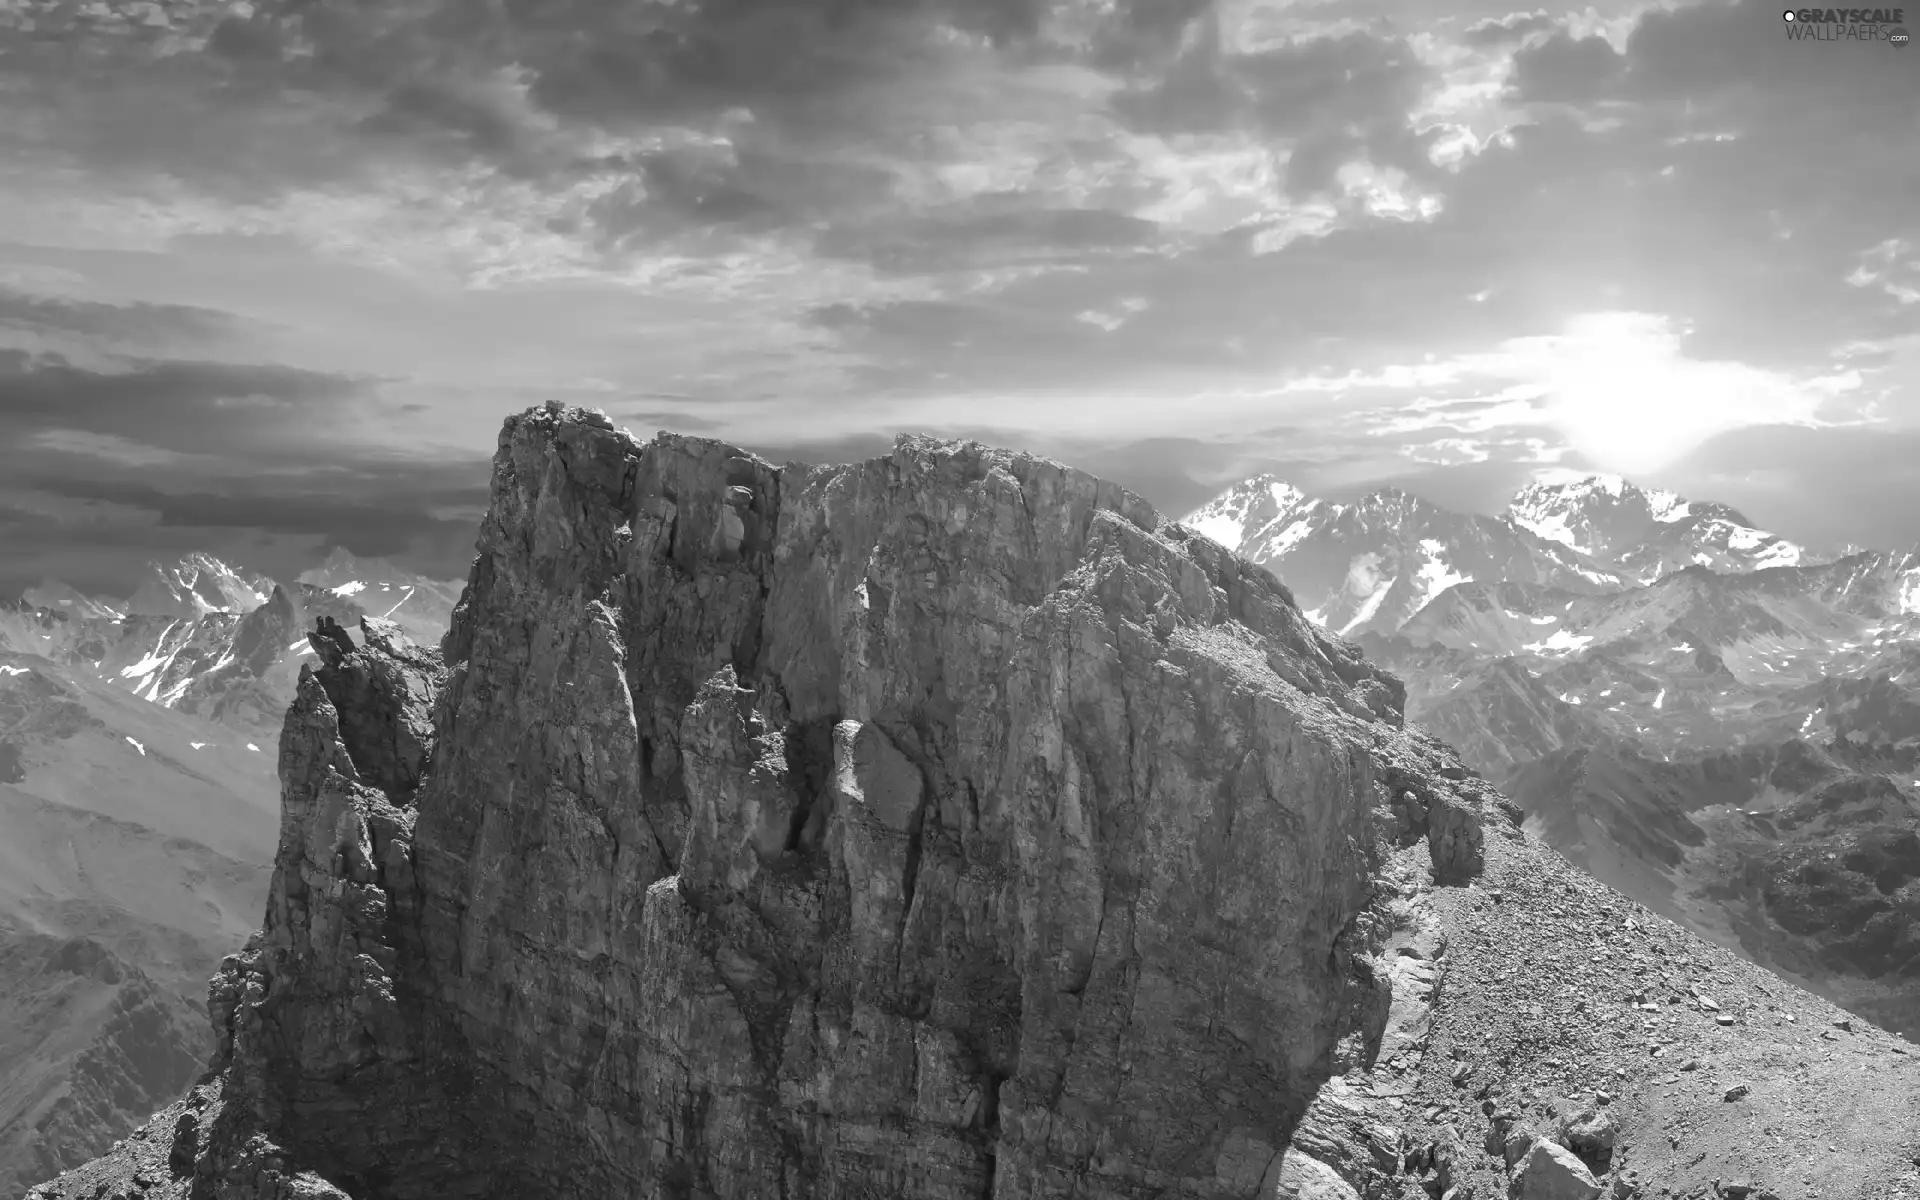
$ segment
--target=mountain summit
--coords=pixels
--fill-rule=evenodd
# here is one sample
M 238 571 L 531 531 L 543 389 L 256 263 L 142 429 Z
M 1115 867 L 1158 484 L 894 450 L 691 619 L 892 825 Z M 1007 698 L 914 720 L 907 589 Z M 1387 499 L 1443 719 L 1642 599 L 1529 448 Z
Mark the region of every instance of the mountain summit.
M 139 615 L 196 618 L 215 612 L 243 614 L 265 603 L 273 585 L 262 576 L 246 575 L 209 554 L 194 553 L 173 564 L 149 563 L 144 578 L 124 606 L 126 612 Z
M 1553 482 L 1537 482 L 1519 491 L 1505 512 L 1518 525 L 1589 556 L 1614 565 L 1625 577 L 1644 584 L 1685 566 L 1698 565 L 1720 572 L 1740 572 L 1821 561 L 1823 557 L 1756 527 L 1747 517 L 1726 505 L 1685 500 L 1670 491 L 1643 489 L 1615 475 L 1594 474 Z
M 1233 548 L 1252 543 L 1273 546 L 1278 535 L 1288 529 L 1305 527 L 1296 518 L 1304 516 L 1303 509 L 1318 505 L 1297 489 L 1271 474 L 1265 474 L 1234 485 L 1185 518 L 1187 525 L 1222 545 Z
M 54 580 L 28 590 L 19 604 L 0 608 L 0 649 L 49 659 L 68 669 L 125 689 L 145 700 L 207 718 L 259 743 L 273 740 L 303 658 L 311 653 L 302 633 L 319 615 L 351 623 L 364 613 L 395 621 L 411 638 L 435 643 L 446 628 L 460 585 L 421 577 L 380 559 L 359 559 L 337 546 L 326 560 L 286 585 L 204 554 L 192 554 L 175 564 L 152 563 L 133 595 L 125 599 L 90 597 Z
M 1313 499 L 1269 475 L 1234 486 L 1190 514 L 1183 523 L 1282 577 L 1314 621 L 1342 635 L 1393 631 L 1450 586 L 1474 580 L 1513 579 L 1588 591 L 1618 589 L 1626 578 L 1563 543 L 1542 537 L 1507 518 L 1453 512 L 1397 489 L 1381 489 L 1348 504 Z
M 1833 1200 L 1882 1196 L 1909 1174 L 1917 1082 L 1904 1046 L 1579 877 L 1517 828 L 1518 812 L 1442 745 L 1402 725 L 1400 683 L 1312 624 L 1273 578 L 1108 483 L 1046 461 L 967 443 L 903 437 L 890 455 L 847 466 L 779 468 L 723 443 L 664 434 L 640 445 L 599 414 L 553 406 L 509 419 L 499 443 L 479 554 L 441 653 L 412 645 L 392 622 L 320 623 L 279 743 L 283 831 L 262 929 L 214 980 L 209 1008 L 219 1049 L 208 1077 L 104 1158 L 35 1189 L 33 1196 L 574 1197 L 1182 1198 L 1689 1194 L 1737 1178 L 1749 1197 L 1818 1169 Z
M 1539 584 L 1577 594 L 1621 591 L 1652 583 L 1665 575 L 1694 565 L 1725 573 L 1832 561 L 1753 526 L 1743 515 L 1725 505 L 1688 501 L 1670 492 L 1643 489 L 1617 476 L 1596 474 L 1536 482 L 1521 490 L 1500 516 L 1455 512 L 1390 487 L 1341 505 L 1313 498 L 1269 474 L 1234 485 L 1188 515 L 1183 523 L 1282 576 L 1315 620 L 1342 635 L 1390 634 L 1454 584 L 1475 582 Z

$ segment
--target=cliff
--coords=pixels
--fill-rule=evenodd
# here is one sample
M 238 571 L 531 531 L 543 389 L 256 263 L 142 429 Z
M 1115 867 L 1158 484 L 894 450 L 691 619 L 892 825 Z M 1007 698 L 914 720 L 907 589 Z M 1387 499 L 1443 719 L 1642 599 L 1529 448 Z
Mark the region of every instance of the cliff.
M 1909 1058 L 1879 1030 L 1848 1028 L 1847 1057 L 1800 1068 L 1802 1092 L 1834 1079 L 1891 1117 L 1786 1130 L 1765 1075 L 1744 1085 L 1738 1117 L 1771 1120 L 1764 1160 L 1721 1137 L 1689 1162 L 1667 1153 L 1659 1055 L 1685 1035 L 1716 1046 L 1712 1081 L 1762 1043 L 1708 1017 L 1650 1049 L 1636 1018 L 1662 1000 L 1696 1017 L 1668 955 L 1697 964 L 1750 1026 L 1731 989 L 1774 986 L 1578 877 L 1515 829 L 1516 811 L 1439 744 L 1401 727 L 1401 684 L 1304 620 L 1283 585 L 1114 486 L 1049 462 L 972 445 L 904 437 L 890 456 L 850 466 L 777 468 L 720 443 L 664 435 L 640 446 L 597 414 L 549 406 L 507 421 L 471 579 L 438 654 L 371 618 L 354 634 L 323 620 L 279 742 L 283 826 L 264 927 L 213 981 L 209 1006 L 220 1051 L 202 1082 L 112 1153 L 32 1195 L 358 1200 L 497 1197 L 1437 1197 L 1598 1195 L 1774 1162 L 1834 1145 L 1821 1195 L 1880 1195 L 1900 1173 L 1913 1111 Z M 1779 986 L 1781 1013 L 1819 1003 Z M 1619 974 L 1591 975 L 1603 938 Z M 1885 1093 L 1853 1082 L 1884 1069 Z

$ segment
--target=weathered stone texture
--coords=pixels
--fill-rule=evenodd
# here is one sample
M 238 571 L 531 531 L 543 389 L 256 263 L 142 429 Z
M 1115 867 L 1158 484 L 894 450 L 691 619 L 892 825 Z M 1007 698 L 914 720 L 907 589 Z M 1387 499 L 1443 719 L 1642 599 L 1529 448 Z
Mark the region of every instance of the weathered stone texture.
M 1378 1053 L 1391 999 L 1373 871 L 1389 842 L 1428 838 L 1437 875 L 1472 876 L 1490 792 L 1436 744 L 1400 731 L 1401 685 L 1307 623 L 1281 585 L 1112 485 L 1045 461 L 973 445 L 903 438 L 890 456 L 847 467 L 775 467 L 722 444 L 665 435 L 640 446 L 597 414 L 548 407 L 507 422 L 469 587 L 437 659 L 379 624 L 315 634 L 323 668 L 303 678 L 280 745 L 286 821 L 266 927 L 213 985 L 223 1097 L 200 1118 L 194 1196 L 295 1195 L 321 1181 L 360 1200 L 438 1197 L 1251 1197 L 1293 1173 L 1332 1188 L 1325 1165 L 1283 1163 L 1293 1127 L 1331 1073 Z M 271 1157 L 278 1192 L 239 1181 Z

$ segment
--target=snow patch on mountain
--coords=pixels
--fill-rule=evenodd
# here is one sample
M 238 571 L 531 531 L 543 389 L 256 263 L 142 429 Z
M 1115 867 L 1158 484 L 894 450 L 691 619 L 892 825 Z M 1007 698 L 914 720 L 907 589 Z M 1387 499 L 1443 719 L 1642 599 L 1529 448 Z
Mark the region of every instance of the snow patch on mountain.
M 148 563 L 145 576 L 125 605 L 127 613 L 194 618 L 213 613 L 247 613 L 267 602 L 273 584 L 263 576 L 246 574 L 213 556 L 195 552 L 172 564 L 155 561 Z
M 1306 498 L 1302 492 L 1272 475 L 1263 475 L 1234 486 L 1188 515 L 1181 523 L 1229 549 L 1240 551 L 1253 533 L 1263 533 L 1277 522 L 1285 521 Z
M 1582 553 L 1588 551 L 1577 542 L 1564 513 L 1529 514 L 1515 513 L 1511 516 L 1515 523 L 1543 538 L 1560 543 Z
M 1447 547 L 1437 539 L 1424 539 L 1418 544 L 1427 556 L 1417 575 L 1423 589 L 1422 605 L 1429 603 L 1453 585 L 1471 581 L 1468 576 L 1454 572 L 1445 559 Z
M 392 606 L 379 615 L 383 619 L 389 619 L 415 595 L 415 589 L 411 587 L 406 587 L 401 596 Z
M 157 671 L 161 671 L 172 662 L 174 655 L 170 653 L 166 654 L 151 653 L 145 658 L 122 669 L 119 674 L 122 678 L 143 680 Z M 164 645 L 167 632 L 172 631 L 170 625 L 167 631 L 163 631 L 160 641 Z
M 1575 653 L 1592 643 L 1595 639 L 1590 635 L 1578 635 L 1563 629 L 1555 632 L 1542 641 L 1528 644 L 1523 647 L 1528 652 L 1544 656 L 1563 656 Z
M 1341 625 L 1339 632 L 1343 635 L 1349 634 L 1366 625 L 1378 612 L 1396 580 L 1382 570 L 1382 556 L 1374 551 L 1355 556 L 1350 561 L 1343 590 L 1346 596 L 1359 599 L 1360 603 L 1348 620 Z
M 1210 507 L 1189 515 L 1183 523 L 1200 534 L 1229 549 L 1237 549 L 1243 539 L 1246 517 L 1245 508 Z
M 1366 596 L 1376 592 L 1383 581 L 1381 570 L 1381 555 L 1369 552 L 1355 556 L 1350 562 L 1346 583 L 1348 593 L 1355 596 Z
M 1723 522 L 1716 522 L 1715 533 L 1724 533 L 1728 548 L 1738 550 L 1751 550 L 1756 549 L 1771 536 L 1763 531 L 1747 528 L 1735 527 Z
M 1249 539 L 1250 544 L 1258 547 L 1264 559 L 1278 558 L 1289 553 L 1313 533 L 1314 527 L 1309 517 L 1320 502 L 1310 500 L 1307 505 L 1297 513 L 1291 513 L 1282 518 L 1278 518 Z M 1270 536 L 1265 530 L 1283 521 L 1287 522 Z
M 1392 588 L 1394 580 L 1383 578 L 1366 598 L 1351 620 L 1341 627 L 1341 635 L 1350 634 L 1371 621 L 1378 612 L 1388 593 Z
M 1661 489 L 1646 489 L 1644 493 L 1654 520 L 1661 523 L 1673 523 L 1684 519 L 1690 515 L 1691 506 L 1688 502 L 1675 493 Z

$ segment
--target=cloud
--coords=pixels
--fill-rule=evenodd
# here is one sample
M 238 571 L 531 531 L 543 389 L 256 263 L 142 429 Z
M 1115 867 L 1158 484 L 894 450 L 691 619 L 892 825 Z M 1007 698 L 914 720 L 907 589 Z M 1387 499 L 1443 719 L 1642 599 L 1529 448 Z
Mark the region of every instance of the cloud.
M 1745 420 L 1794 419 L 1826 398 L 1801 389 L 1806 380 L 1832 375 L 1847 343 L 1891 337 L 1911 319 L 1868 252 L 1913 222 L 1895 207 L 1902 159 L 1866 151 L 1850 131 L 1831 154 L 1830 172 L 1882 180 L 1841 215 L 1793 147 L 1824 138 L 1816 128 L 1857 109 L 1864 126 L 1920 153 L 1911 127 L 1894 127 L 1883 54 L 1851 92 L 1840 64 L 1797 61 L 1780 85 L 1744 63 L 1767 64 L 1785 52 L 1776 14 L 1742 4 L 1645 14 L 1629 35 L 1585 36 L 1565 23 L 1556 39 L 1491 52 L 1517 54 L 1505 99 L 1513 125 L 1448 173 L 1420 172 L 1416 180 L 1436 189 L 1438 211 L 1416 220 L 1354 220 L 1292 239 L 1269 254 L 1247 227 L 1139 259 L 1076 260 L 1082 271 L 1032 274 L 976 296 L 834 307 L 831 326 L 869 363 L 875 386 L 960 390 L 1055 384 L 1073 376 L 1092 394 L 1156 376 L 1169 363 L 1191 383 L 1181 411 L 1200 423 L 1238 418 L 1208 404 L 1228 380 L 1334 378 L 1440 350 L 1444 359 L 1493 354 L 1515 338 L 1562 339 L 1568 324 L 1611 312 L 1647 313 L 1649 348 L 1628 358 L 1637 382 L 1667 396 L 1700 385 L 1702 397 L 1676 417 L 1666 455 L 1743 417 L 1725 389 L 1757 385 L 1762 399 Z M 1193 101 L 1186 109 L 1152 91 L 1123 93 L 1118 106 L 1149 127 L 1254 129 L 1248 97 L 1225 52 L 1200 41 L 1165 83 Z M 1570 398 L 1555 411 L 1597 449 L 1602 430 L 1577 414 L 1591 406 Z M 1364 55 L 1341 38 L 1304 43 L 1337 69 L 1345 54 Z M 1530 375 L 1576 397 L 1588 390 L 1541 367 Z M 1115 296 L 1139 297 L 1141 309 L 1121 319 L 1111 309 Z M 1689 329 L 1683 353 L 1652 326 Z M 1546 26 L 1530 15 L 1504 27 L 1537 36 Z M 1365 114 L 1366 104 L 1334 100 L 1327 115 Z M 1411 95 L 1385 87 L 1381 115 Z M 1684 57 L 1701 53 L 1707 68 L 1688 76 Z M 1870 372 L 1859 389 L 1863 399 L 1884 387 Z M 1194 91 L 1202 68 L 1221 88 Z
M 394 447 L 355 429 L 377 399 L 366 379 L 276 365 L 123 357 L 100 369 L 75 364 L 58 355 L 0 348 L 0 543 L 7 551 L 0 573 L 0 594 L 9 594 L 51 575 L 114 591 L 147 559 L 204 548 L 234 553 L 257 565 L 289 566 L 336 540 L 363 554 L 400 553 L 449 571 L 462 564 L 472 537 L 471 511 L 485 499 L 486 456 L 445 456 L 428 447 Z M 54 305 L 52 313 L 100 333 L 122 330 L 175 332 L 175 325 L 226 327 L 220 317 L 196 310 Z M 38 315 L 43 306 L 28 302 L 20 310 Z
M 478 454 L 504 412 L 556 395 L 700 432 L 785 446 L 856 447 L 901 429 L 971 429 L 1164 482 L 1171 496 L 1237 462 L 1285 463 L 1333 488 L 1407 474 L 1502 472 L 1565 456 L 1651 471 L 1756 423 L 1915 422 L 1915 223 L 1910 162 L 1920 161 L 1908 55 L 1785 40 L 1776 11 L 1748 3 L 1605 3 L 1570 14 L 1475 0 L 1439 12 L 1407 0 L 1048 0 L 688 0 L 634 5 L 584 0 L 259 0 L 254 4 L 34 4 L 32 38 L 0 21 L 0 228 L 0 354 L 30 421 L 0 413 L 0 442 L 181 486 L 179 464 L 139 456 L 211 454 L 246 463 L 195 494 L 246 498 L 269 467 L 305 497 L 370 488 L 402 459 Z M 120 499 L 178 521 L 209 514 L 128 494 Z M 402 491 L 404 502 L 454 512 L 462 501 Z M 1637 412 L 1650 432 L 1623 438 L 1608 420 Z M 302 454 L 352 471 L 302 474 Z
M 1623 59 L 1602 35 L 1575 37 L 1563 30 L 1517 54 L 1512 79 L 1513 90 L 1528 101 L 1575 103 L 1590 102 L 1603 96 L 1624 69 Z
M 1595 313 L 1574 320 L 1563 334 L 1513 340 L 1477 365 L 1485 373 L 1535 387 L 1541 399 L 1536 422 L 1553 427 L 1588 458 L 1616 471 L 1636 476 L 1662 468 L 1712 436 L 1749 425 L 1816 425 L 1837 395 L 1833 385 L 1800 380 L 1738 362 L 1693 358 L 1686 353 L 1682 332 L 1665 318 L 1641 313 Z
M 1849 543 L 1875 548 L 1920 549 L 1920 528 L 1913 519 L 1920 510 L 1920 429 L 1812 428 L 1758 424 L 1715 437 L 1659 476 L 1660 482 L 1686 494 L 1709 497 L 1732 504 L 1767 529 L 1815 547 L 1839 548 Z
M 0 408 L 0 444 L 19 444 L 38 430 L 54 427 L 126 439 L 189 452 L 284 457 L 301 445 L 329 440 L 331 421 L 367 394 L 368 380 L 276 365 L 184 360 L 127 360 L 118 371 L 80 367 L 57 355 L 32 355 L 22 351 L 0 349 L 0 392 L 7 400 Z
M 162 348 L 229 341 L 240 334 L 246 324 L 231 314 L 190 305 L 139 303 L 115 304 L 13 289 L 0 282 L 0 331 L 15 331 L 43 336 L 74 335 L 100 343 L 140 348 Z
M 1494 47 L 1518 43 L 1534 34 L 1550 32 L 1559 23 L 1543 9 L 1526 12 L 1513 12 L 1501 17 L 1486 18 L 1471 25 L 1462 32 L 1461 39 L 1467 45 L 1479 47 Z
M 33 439 L 35 469 L 22 473 L 15 455 L 0 461 L 0 541 L 8 550 L 0 569 L 0 595 L 11 595 L 49 576 L 111 595 L 127 593 L 144 562 L 204 550 L 289 579 L 337 543 L 360 555 L 390 555 L 438 578 L 462 577 L 472 553 L 478 513 L 484 506 L 489 469 L 485 459 L 385 461 L 317 448 L 303 470 L 248 472 L 214 457 L 188 456 L 92 435 L 50 433 Z

